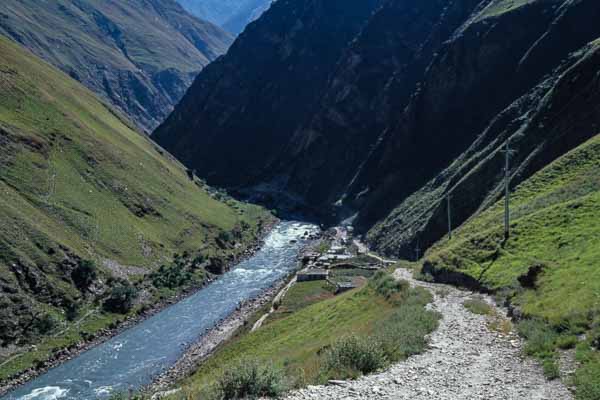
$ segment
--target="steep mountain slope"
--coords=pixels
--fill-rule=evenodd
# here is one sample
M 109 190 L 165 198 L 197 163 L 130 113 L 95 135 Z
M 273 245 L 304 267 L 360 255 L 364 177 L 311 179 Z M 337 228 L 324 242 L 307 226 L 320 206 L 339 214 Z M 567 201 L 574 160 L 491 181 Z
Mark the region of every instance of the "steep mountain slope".
M 198 20 L 189 14 L 173 0 L 134 0 L 125 2 L 112 0 L 45 1 L 27 0 L 5 0 L 0 6 L 0 32 L 20 43 L 42 58 L 61 69 L 97 93 L 102 95 L 144 129 L 150 132 L 165 118 L 184 93 L 197 73 L 212 60 L 226 51 L 232 40 L 229 34 L 212 24 Z
M 524 7 L 499 15 L 486 10 L 440 53 L 439 57 L 429 69 L 428 76 L 404 113 L 396 129 L 387 136 L 357 182 L 355 192 L 364 192 L 366 187 L 373 188 L 361 208 L 360 223 L 367 226 L 385 216 L 384 221 L 369 232 L 370 242 L 381 251 L 412 258 L 417 241 L 423 246 L 431 245 L 447 231 L 447 206 L 444 198 L 449 191 L 454 198 L 451 206 L 453 225 L 458 226 L 480 208 L 485 208 L 500 195 L 504 160 L 500 151 L 508 137 L 517 152 L 513 158 L 515 185 L 545 165 L 597 133 L 600 117 L 598 106 L 598 48 L 595 42 L 586 46 L 587 42 L 600 36 L 600 30 L 594 22 L 600 12 L 593 1 L 568 2 L 559 7 L 547 9 L 549 2 L 530 2 Z M 512 29 L 520 18 L 530 19 L 531 13 L 547 15 L 549 24 L 523 33 L 529 37 L 507 46 L 504 29 Z M 480 28 L 488 31 L 485 42 L 481 41 L 475 51 L 465 52 L 465 42 L 472 44 Z M 489 48 L 499 52 L 491 60 Z M 461 80 L 449 79 L 460 71 Z M 498 79 L 503 76 L 511 76 L 510 82 Z M 522 97 L 522 90 L 534 84 Z M 390 206 L 396 209 L 386 216 Z M 493 42 L 496 36 L 501 46 Z M 571 32 L 575 23 L 578 31 Z
M 242 32 L 247 25 L 259 17 L 262 13 L 268 9 L 273 0 L 179 0 L 177 1 L 190 12 L 200 18 L 211 22 L 222 27 L 233 34 L 237 35 Z
M 473 11 L 481 0 L 457 1 L 443 0 L 424 2 L 392 0 L 386 2 L 370 20 L 368 24 L 345 52 L 323 96 L 316 113 L 309 122 L 296 131 L 290 144 L 282 153 L 276 170 L 285 172 L 289 177 L 287 188 L 306 199 L 310 204 L 332 204 L 341 199 L 356 173 L 359 166 L 365 161 L 369 149 L 375 145 L 381 131 L 389 124 L 391 116 L 407 104 L 417 83 L 421 81 L 432 58 L 442 45 Z
M 118 319 L 115 315 L 99 313 L 93 301 L 100 302 L 106 297 L 107 279 L 125 278 L 136 284 L 142 293 L 136 305 L 153 300 L 151 287 L 145 287 L 145 277 L 163 263 L 170 265 L 174 253 L 187 253 L 198 261 L 216 258 L 227 260 L 243 252 L 255 240 L 258 226 L 270 217 L 257 207 L 241 204 L 208 190 L 200 181 L 190 179 L 185 169 L 160 148 L 132 129 L 94 95 L 80 84 L 5 38 L 0 38 L 0 205 L 0 339 L 2 346 L 13 343 L 24 345 L 29 340 L 69 326 L 68 316 L 84 315 L 74 331 L 38 344 L 31 355 L 14 364 L 2 363 L 1 378 L 46 358 L 52 352 L 78 340 L 86 333 L 91 334 Z M 0 347 L 2 360 L 16 348 Z M 196 265 L 196 274 L 206 276 L 200 265 Z M 90 270 L 90 262 L 96 265 L 95 272 Z
M 294 0 L 276 2 L 255 24 L 251 24 L 232 46 L 228 54 L 205 68 L 169 119 L 153 134 L 157 141 L 214 184 L 232 186 L 246 185 L 255 182 L 288 142 L 292 131 L 310 116 L 343 50 L 359 31 L 380 1 L 372 0 L 349 3 L 341 0 L 325 1 Z
M 203 71 L 176 112 L 156 131 L 156 138 L 184 162 L 218 185 L 279 193 L 283 192 L 306 207 L 344 216 L 356 214 L 355 224 L 377 250 L 396 256 L 413 257 L 415 245 L 428 246 L 440 239 L 447 229 L 446 193 L 452 192 L 452 222 L 455 227 L 494 202 L 499 195 L 503 161 L 499 151 L 508 137 L 516 151 L 514 181 L 515 185 L 598 132 L 596 45 L 592 42 L 600 36 L 600 11 L 595 0 L 470 0 L 418 2 L 407 0 L 387 0 L 361 14 L 359 27 L 346 33 L 353 39 L 324 40 L 322 30 L 331 31 L 341 20 L 310 24 L 300 17 L 292 32 L 302 37 L 283 40 L 274 34 L 274 25 L 294 26 L 289 15 L 326 15 L 318 2 L 312 2 L 311 14 L 298 11 L 299 1 L 280 1 L 240 37 L 227 56 Z M 261 46 L 259 31 L 283 48 Z M 248 69 L 241 61 L 254 57 L 260 61 L 260 68 Z

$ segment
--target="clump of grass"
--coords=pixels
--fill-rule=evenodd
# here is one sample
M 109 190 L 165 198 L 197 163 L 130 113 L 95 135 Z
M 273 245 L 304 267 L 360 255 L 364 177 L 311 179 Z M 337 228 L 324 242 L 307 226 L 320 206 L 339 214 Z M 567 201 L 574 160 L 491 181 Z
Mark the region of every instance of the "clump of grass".
M 542 321 L 533 319 L 525 320 L 518 324 L 518 331 L 520 335 L 524 337 L 527 341 L 525 348 L 525 352 L 529 355 L 538 356 L 545 356 L 553 354 L 555 347 L 555 343 L 558 337 L 558 334 Z
M 390 318 L 382 322 L 377 329 L 378 333 L 377 337 L 383 351 L 389 361 L 394 362 L 406 359 L 412 355 L 418 354 L 424 351 L 427 345 L 426 335 L 437 328 L 440 315 L 434 312 L 426 310 L 421 304 L 409 304 L 399 307 Z
M 423 272 L 422 270 L 417 270 L 414 274 L 414 278 L 421 281 L 430 283 L 435 282 L 435 279 L 433 275 L 427 272 Z
M 410 284 L 408 282 L 394 279 L 390 274 L 383 271 L 378 271 L 373 277 L 370 282 L 370 287 L 374 289 L 378 294 L 389 300 L 393 297 L 397 299 L 399 298 L 403 298 L 410 288 Z
M 326 352 L 324 366 L 325 373 L 329 377 L 341 379 L 355 378 L 363 374 L 371 373 L 383 368 L 388 364 L 388 360 L 380 342 L 376 339 L 371 337 L 366 338 L 355 335 L 350 335 L 337 340 Z
M 374 372 L 390 364 L 407 358 L 412 355 L 421 353 L 427 346 L 426 336 L 436 328 L 440 317 L 438 313 L 426 309 L 425 305 L 431 301 L 432 297 L 427 290 L 420 288 L 411 289 L 402 285 L 402 289 L 398 292 L 389 293 L 390 281 L 380 276 L 380 282 L 386 282 L 382 286 L 386 288 L 385 293 L 391 296 L 398 293 L 403 293 L 403 300 L 389 317 L 378 323 L 373 334 L 366 337 L 350 336 L 342 338 L 331 346 L 326 352 L 324 367 L 326 378 L 347 379 Z
M 580 343 L 577 347 L 577 360 L 581 365 L 574 377 L 573 382 L 577 388 L 576 393 L 577 400 L 596 400 L 600 398 L 600 354 L 591 347 L 589 342 L 587 343 Z
M 277 397 L 282 394 L 284 389 L 283 378 L 283 373 L 271 364 L 260 363 L 256 360 L 242 360 L 224 373 L 218 380 L 216 386 L 216 397 L 223 400 L 244 399 L 250 398 L 253 399 L 261 397 Z
M 494 315 L 494 308 L 485 301 L 481 299 L 470 299 L 463 302 L 464 307 L 471 312 L 478 315 L 485 315 L 489 316 Z
M 491 330 L 498 332 L 502 334 L 507 335 L 513 331 L 513 325 L 511 321 L 505 318 L 503 318 L 497 317 L 488 323 L 488 328 Z
M 526 354 L 538 358 L 541 362 L 545 376 L 549 379 L 556 379 L 559 375 L 556 357 L 556 344 L 559 337 L 558 333 L 552 329 L 545 323 L 539 320 L 532 319 L 523 321 L 517 326 L 519 334 L 526 339 L 526 344 L 524 350 Z
M 579 341 L 579 339 L 574 335 L 561 335 L 557 338 L 556 342 L 556 346 L 559 348 L 564 350 L 571 349 L 575 348 Z

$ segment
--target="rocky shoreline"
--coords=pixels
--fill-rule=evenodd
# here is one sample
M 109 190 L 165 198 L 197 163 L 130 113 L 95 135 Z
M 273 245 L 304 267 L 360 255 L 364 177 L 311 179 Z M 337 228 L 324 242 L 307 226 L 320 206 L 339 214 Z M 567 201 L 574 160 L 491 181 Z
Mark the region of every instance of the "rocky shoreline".
M 163 394 L 173 393 L 172 384 L 189 376 L 223 343 L 231 339 L 242 327 L 248 323 L 249 318 L 266 305 L 272 303 L 279 293 L 295 278 L 297 271 L 276 282 L 257 296 L 240 304 L 233 313 L 208 330 L 186 349 L 178 361 L 167 370 L 155 378 L 152 384 L 143 389 L 142 392 L 152 395 L 152 399 L 160 399 Z M 298 262 L 302 262 L 303 254 L 311 245 L 307 245 L 306 249 L 299 254 Z
M 289 276 L 280 280 L 256 297 L 240 304 L 236 310 L 230 315 L 222 320 L 216 325 L 208 330 L 186 349 L 178 361 L 170 368 L 155 378 L 154 382 L 142 391 L 146 393 L 155 394 L 154 399 L 161 396 L 156 396 L 157 392 L 168 390 L 174 383 L 188 376 L 205 360 L 209 357 L 218 346 L 232 338 L 239 329 L 245 325 L 250 317 L 264 306 L 272 302 L 277 293 L 286 285 L 290 278 Z
M 179 302 L 201 290 L 214 281 L 214 279 L 205 281 L 203 285 L 196 287 L 190 288 L 172 297 L 160 301 L 147 308 L 143 313 L 129 316 L 126 318 L 114 328 L 103 328 L 87 340 L 83 340 L 66 348 L 60 349 L 49 359 L 14 376 L 0 382 L 0 396 L 3 396 L 22 385 L 56 367 L 105 342 L 162 311 L 170 306 Z M 226 268 L 227 271 L 241 262 L 253 256 L 262 246 L 266 237 L 273 229 L 280 220 L 274 220 L 264 226 L 257 241 L 252 244 L 238 257 L 228 262 Z

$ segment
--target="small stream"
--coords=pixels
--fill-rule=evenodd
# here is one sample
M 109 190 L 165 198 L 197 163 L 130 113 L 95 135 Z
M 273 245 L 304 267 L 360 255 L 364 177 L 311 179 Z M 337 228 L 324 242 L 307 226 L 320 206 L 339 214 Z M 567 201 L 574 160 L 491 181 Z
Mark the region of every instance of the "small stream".
M 5 396 L 1 400 L 107 399 L 114 393 L 137 389 L 149 383 L 159 374 L 175 363 L 189 344 L 195 341 L 202 333 L 211 328 L 234 311 L 240 302 L 256 297 L 264 290 L 296 268 L 299 253 L 306 242 L 302 238 L 305 232 L 316 232 L 318 228 L 310 224 L 298 222 L 282 222 L 268 235 L 262 248 L 252 257 L 242 262 L 215 282 L 184 300 L 170 307 L 104 343 L 53 369 Z

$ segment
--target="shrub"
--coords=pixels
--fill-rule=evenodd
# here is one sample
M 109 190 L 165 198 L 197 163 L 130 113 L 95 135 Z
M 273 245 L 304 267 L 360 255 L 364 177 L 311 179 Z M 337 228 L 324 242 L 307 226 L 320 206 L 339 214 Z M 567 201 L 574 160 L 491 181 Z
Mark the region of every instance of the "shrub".
M 600 360 L 590 360 L 578 369 L 575 375 L 574 381 L 576 388 L 577 400 L 595 400 L 600 399 Z
M 425 309 L 422 305 L 407 305 L 400 307 L 386 320 L 379 324 L 377 331 L 377 342 L 379 342 L 382 350 L 389 361 L 395 362 L 408 358 L 409 356 L 423 352 L 427 344 L 426 335 L 435 330 L 438 324 L 439 314 Z
M 388 299 L 395 295 L 403 295 L 407 293 L 410 286 L 409 282 L 394 279 L 390 274 L 383 271 L 378 271 L 373 277 L 370 282 L 370 286 L 379 294 L 384 297 Z
M 153 285 L 157 288 L 167 288 L 174 289 L 180 287 L 192 280 L 192 273 L 180 263 L 176 263 L 175 265 L 169 266 L 162 265 L 158 270 L 150 275 Z
M 71 277 L 76 286 L 81 290 L 85 290 L 89 288 L 93 282 L 93 281 L 97 279 L 97 268 L 94 262 L 90 260 L 84 260 L 71 272 Z
M 217 381 L 217 391 L 220 398 L 225 400 L 266 397 L 278 397 L 283 391 L 283 374 L 271 364 L 261 365 L 258 361 L 252 360 L 244 360 L 225 372 Z
M 64 307 L 65 311 L 65 315 L 68 321 L 74 321 L 77 317 L 79 314 L 79 304 L 74 300 L 68 297 L 65 301 Z
M 134 301 L 137 296 L 137 290 L 127 282 L 121 282 L 112 288 L 107 298 L 104 302 L 103 306 L 106 311 L 117 313 L 125 314 L 130 311 L 133 306 Z
M 481 299 L 470 299 L 464 301 L 463 304 L 465 308 L 474 314 L 483 315 L 493 315 L 494 311 L 493 307 L 488 304 L 488 303 Z
M 556 359 L 556 349 L 559 337 L 558 333 L 541 320 L 523 320 L 518 326 L 518 331 L 521 336 L 525 337 L 526 341 L 524 349 L 526 354 L 532 356 L 536 357 L 541 361 L 544 373 L 548 379 L 554 379 L 559 376 L 559 372 Z
M 374 372 L 382 368 L 387 365 L 387 360 L 380 341 L 372 337 L 368 338 L 363 338 L 355 335 L 351 335 L 340 339 L 333 344 L 325 353 L 325 361 L 324 366 L 325 372 L 328 377 L 340 379 L 355 378 L 362 374 L 366 374 Z
M 518 333 L 527 340 L 525 347 L 526 354 L 544 358 L 544 357 L 553 356 L 556 342 L 558 334 L 542 321 L 536 320 L 525 320 L 518 324 Z
M 543 373 L 547 379 L 552 380 L 556 379 L 560 377 L 560 371 L 557 363 L 554 359 L 550 358 L 545 358 L 542 362 Z
M 45 314 L 35 319 L 34 326 L 37 332 L 41 334 L 46 334 L 56 328 L 58 324 L 58 320 L 53 315 L 49 314 Z

